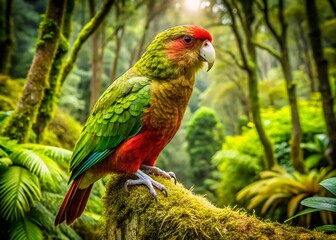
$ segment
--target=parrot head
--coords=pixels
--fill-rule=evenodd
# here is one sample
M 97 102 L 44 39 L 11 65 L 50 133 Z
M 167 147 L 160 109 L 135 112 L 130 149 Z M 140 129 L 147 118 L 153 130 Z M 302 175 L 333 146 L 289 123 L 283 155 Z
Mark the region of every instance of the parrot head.
M 148 48 L 136 65 L 136 68 L 141 72 L 146 73 L 152 77 L 164 79 L 174 77 L 181 74 L 194 73 L 202 68 L 204 62 L 208 63 L 208 72 L 212 67 L 215 60 L 215 51 L 212 44 L 212 38 L 209 32 L 203 28 L 192 25 L 182 25 L 184 26 L 179 26 L 168 29 L 158 34 Z

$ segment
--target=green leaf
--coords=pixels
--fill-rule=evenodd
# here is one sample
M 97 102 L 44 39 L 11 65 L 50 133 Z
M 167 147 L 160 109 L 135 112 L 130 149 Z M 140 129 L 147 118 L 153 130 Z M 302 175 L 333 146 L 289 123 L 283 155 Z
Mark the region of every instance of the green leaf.
M 322 210 L 311 208 L 307 208 L 309 209 L 306 209 L 293 216 L 289 218 L 284 221 L 285 223 L 297 217 L 311 213 L 320 211 Z
M 8 157 L 8 155 L 6 151 L 0 147 L 0 157 Z M 0 145 L 1 147 L 1 143 Z
M 321 225 L 323 226 L 319 226 L 313 229 L 320 231 L 329 232 L 335 232 L 336 230 L 336 225 Z
M 26 167 L 29 171 L 37 176 L 42 180 L 46 179 L 44 178 L 46 177 L 50 177 L 50 173 L 48 168 L 42 159 L 36 154 L 30 150 L 26 149 L 18 148 L 14 148 L 12 153 L 10 154 L 10 158 L 11 158 L 14 164 L 19 165 Z
M 63 224 L 57 227 L 54 226 L 55 217 L 55 213 L 56 209 L 54 211 L 53 207 L 58 208 L 58 204 L 59 200 L 62 200 L 64 196 L 62 196 L 61 199 L 57 199 L 57 204 L 53 204 L 54 201 L 45 201 L 45 199 L 43 196 L 43 201 L 47 203 L 44 206 L 41 202 L 37 202 L 36 207 L 29 215 L 34 221 L 40 225 L 43 230 L 44 234 L 48 236 L 49 238 L 47 239 L 61 239 L 82 240 L 82 238 L 69 226 L 65 224 Z
M 40 153 L 58 162 L 68 164 L 71 158 L 72 152 L 68 150 L 65 149 L 52 146 L 48 146 L 37 144 L 21 144 L 21 147 L 25 148 L 30 149 L 34 152 Z
M 316 167 L 321 160 L 322 159 L 321 156 L 322 155 L 316 154 L 312 155 L 311 155 L 305 159 L 305 163 L 304 161 L 306 167 L 309 169 Z
M 41 191 L 39 182 L 37 177 L 26 169 L 22 167 L 18 166 L 11 166 L 4 172 L 0 176 L 0 216 L 9 221 L 16 221 L 22 219 L 27 211 L 28 213 L 34 205 L 35 201 L 41 199 Z
M 9 231 L 10 239 L 11 240 L 42 240 L 43 238 L 42 232 L 40 228 L 33 222 L 31 221 L 26 217 L 21 220 L 16 222 L 11 226 Z
M 334 195 L 336 196 L 336 177 L 332 178 L 329 178 L 324 180 L 319 184 L 322 186 Z
M 9 166 L 13 164 L 12 160 L 10 158 L 6 157 L 4 158 L 0 158 L 0 171 L 4 170 L 9 167 Z
M 336 200 L 335 198 L 325 197 L 309 197 L 311 198 L 307 198 L 301 201 L 301 204 L 308 207 L 315 208 L 320 210 L 324 210 L 329 211 L 336 212 Z

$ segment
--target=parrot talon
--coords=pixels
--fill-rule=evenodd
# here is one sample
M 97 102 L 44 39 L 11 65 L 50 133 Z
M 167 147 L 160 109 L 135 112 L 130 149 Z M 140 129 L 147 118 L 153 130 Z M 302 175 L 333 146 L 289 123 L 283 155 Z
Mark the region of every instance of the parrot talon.
M 140 167 L 141 171 L 142 169 L 144 173 L 149 174 L 153 174 L 157 176 L 161 176 L 170 180 L 170 179 L 174 179 L 174 183 L 176 184 L 177 183 L 177 179 L 175 173 L 173 172 L 168 172 L 164 171 L 157 167 L 145 165 L 143 163 Z
M 174 179 L 174 180 L 175 186 L 177 182 L 177 178 L 174 172 L 168 172 L 169 176 Z
M 125 182 L 124 187 L 125 191 L 128 192 L 129 192 L 128 186 L 141 185 L 145 185 L 149 190 L 151 194 L 157 202 L 157 194 L 154 188 L 155 187 L 161 191 L 167 198 L 168 194 L 166 187 L 160 183 L 154 180 L 149 176 L 142 172 L 143 171 L 138 170 L 135 174 L 140 179 L 129 179 Z

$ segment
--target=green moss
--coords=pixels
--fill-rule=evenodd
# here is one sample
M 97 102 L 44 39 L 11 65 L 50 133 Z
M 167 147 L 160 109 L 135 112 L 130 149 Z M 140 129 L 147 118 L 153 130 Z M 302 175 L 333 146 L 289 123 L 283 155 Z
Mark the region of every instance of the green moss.
M 0 74 L 0 111 L 6 111 L 13 110 L 15 107 L 20 97 L 20 94 L 22 91 L 25 79 L 11 79 L 9 76 Z
M 158 192 L 158 202 L 156 202 L 150 194 L 147 188 L 142 186 L 136 187 L 131 187 L 129 193 L 124 190 L 123 185 L 127 177 L 114 174 L 108 184 L 106 194 L 104 201 L 106 209 L 102 221 L 102 239 L 303 239 L 336 239 L 336 236 L 329 235 L 325 235 L 319 232 L 315 232 L 302 228 L 297 228 L 281 224 L 268 221 L 264 222 L 253 216 L 248 216 L 245 211 L 229 208 L 218 208 L 211 204 L 208 200 L 203 197 L 195 195 L 190 191 L 185 189 L 179 184 L 175 185 L 172 181 L 160 178 L 153 177 L 167 187 L 169 196 L 165 197 L 162 193 Z
M 58 110 L 55 115 L 50 124 L 45 134 L 46 134 L 45 138 L 42 143 L 44 144 L 56 146 L 65 148 L 71 150 L 76 142 L 77 139 L 82 129 L 81 124 L 76 121 L 70 116 L 61 112 L 62 111 Z M 12 79 L 8 76 L 4 75 L 0 75 L 0 111 L 10 111 L 15 109 L 16 105 L 21 95 L 17 93 L 21 93 L 24 85 L 25 79 Z M 28 137 L 30 141 L 34 142 L 36 137 L 33 131 L 30 130 Z M 20 126 L 26 123 L 20 122 L 15 125 Z M 14 128 L 11 132 L 17 131 Z
M 57 30 L 58 26 L 56 22 L 52 19 L 51 18 L 47 18 L 46 15 L 42 15 L 43 19 L 41 23 L 40 22 L 39 32 L 40 30 L 40 35 L 37 41 L 36 42 L 36 48 L 40 46 L 44 46 L 46 40 L 53 38 L 55 34 L 55 32 L 59 32 Z
M 12 99 L 9 98 L 5 96 L 0 95 L 0 111 L 7 111 L 15 108 L 15 104 L 13 103 Z
M 82 129 L 82 125 L 75 120 L 70 116 L 61 112 L 60 110 L 57 110 L 55 117 L 53 118 L 46 131 L 43 139 L 42 144 L 57 146 L 72 150 L 79 136 Z

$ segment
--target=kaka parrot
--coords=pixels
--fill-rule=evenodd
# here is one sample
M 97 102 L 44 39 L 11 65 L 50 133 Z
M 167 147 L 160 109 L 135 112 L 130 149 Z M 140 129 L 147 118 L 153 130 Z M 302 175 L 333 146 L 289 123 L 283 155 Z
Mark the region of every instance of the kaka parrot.
M 65 197 L 56 217 L 55 226 L 65 221 L 70 224 L 81 215 L 86 205 L 93 183 L 110 173 L 133 174 L 139 178 L 125 181 L 125 189 L 133 185 L 146 185 L 156 200 L 155 187 L 167 194 L 166 188 L 146 174 L 153 173 L 176 181 L 175 173 L 167 172 L 153 166 L 160 153 L 171 140 L 179 128 L 194 86 L 196 72 L 202 68 L 204 62 L 208 62 L 208 72 L 214 63 L 215 54 L 210 33 L 201 27 L 190 25 L 184 25 L 171 28 L 158 34 L 137 63 L 109 86 L 96 103 L 88 119 L 74 148 L 70 165 L 71 176 L 69 180 L 72 184 Z

